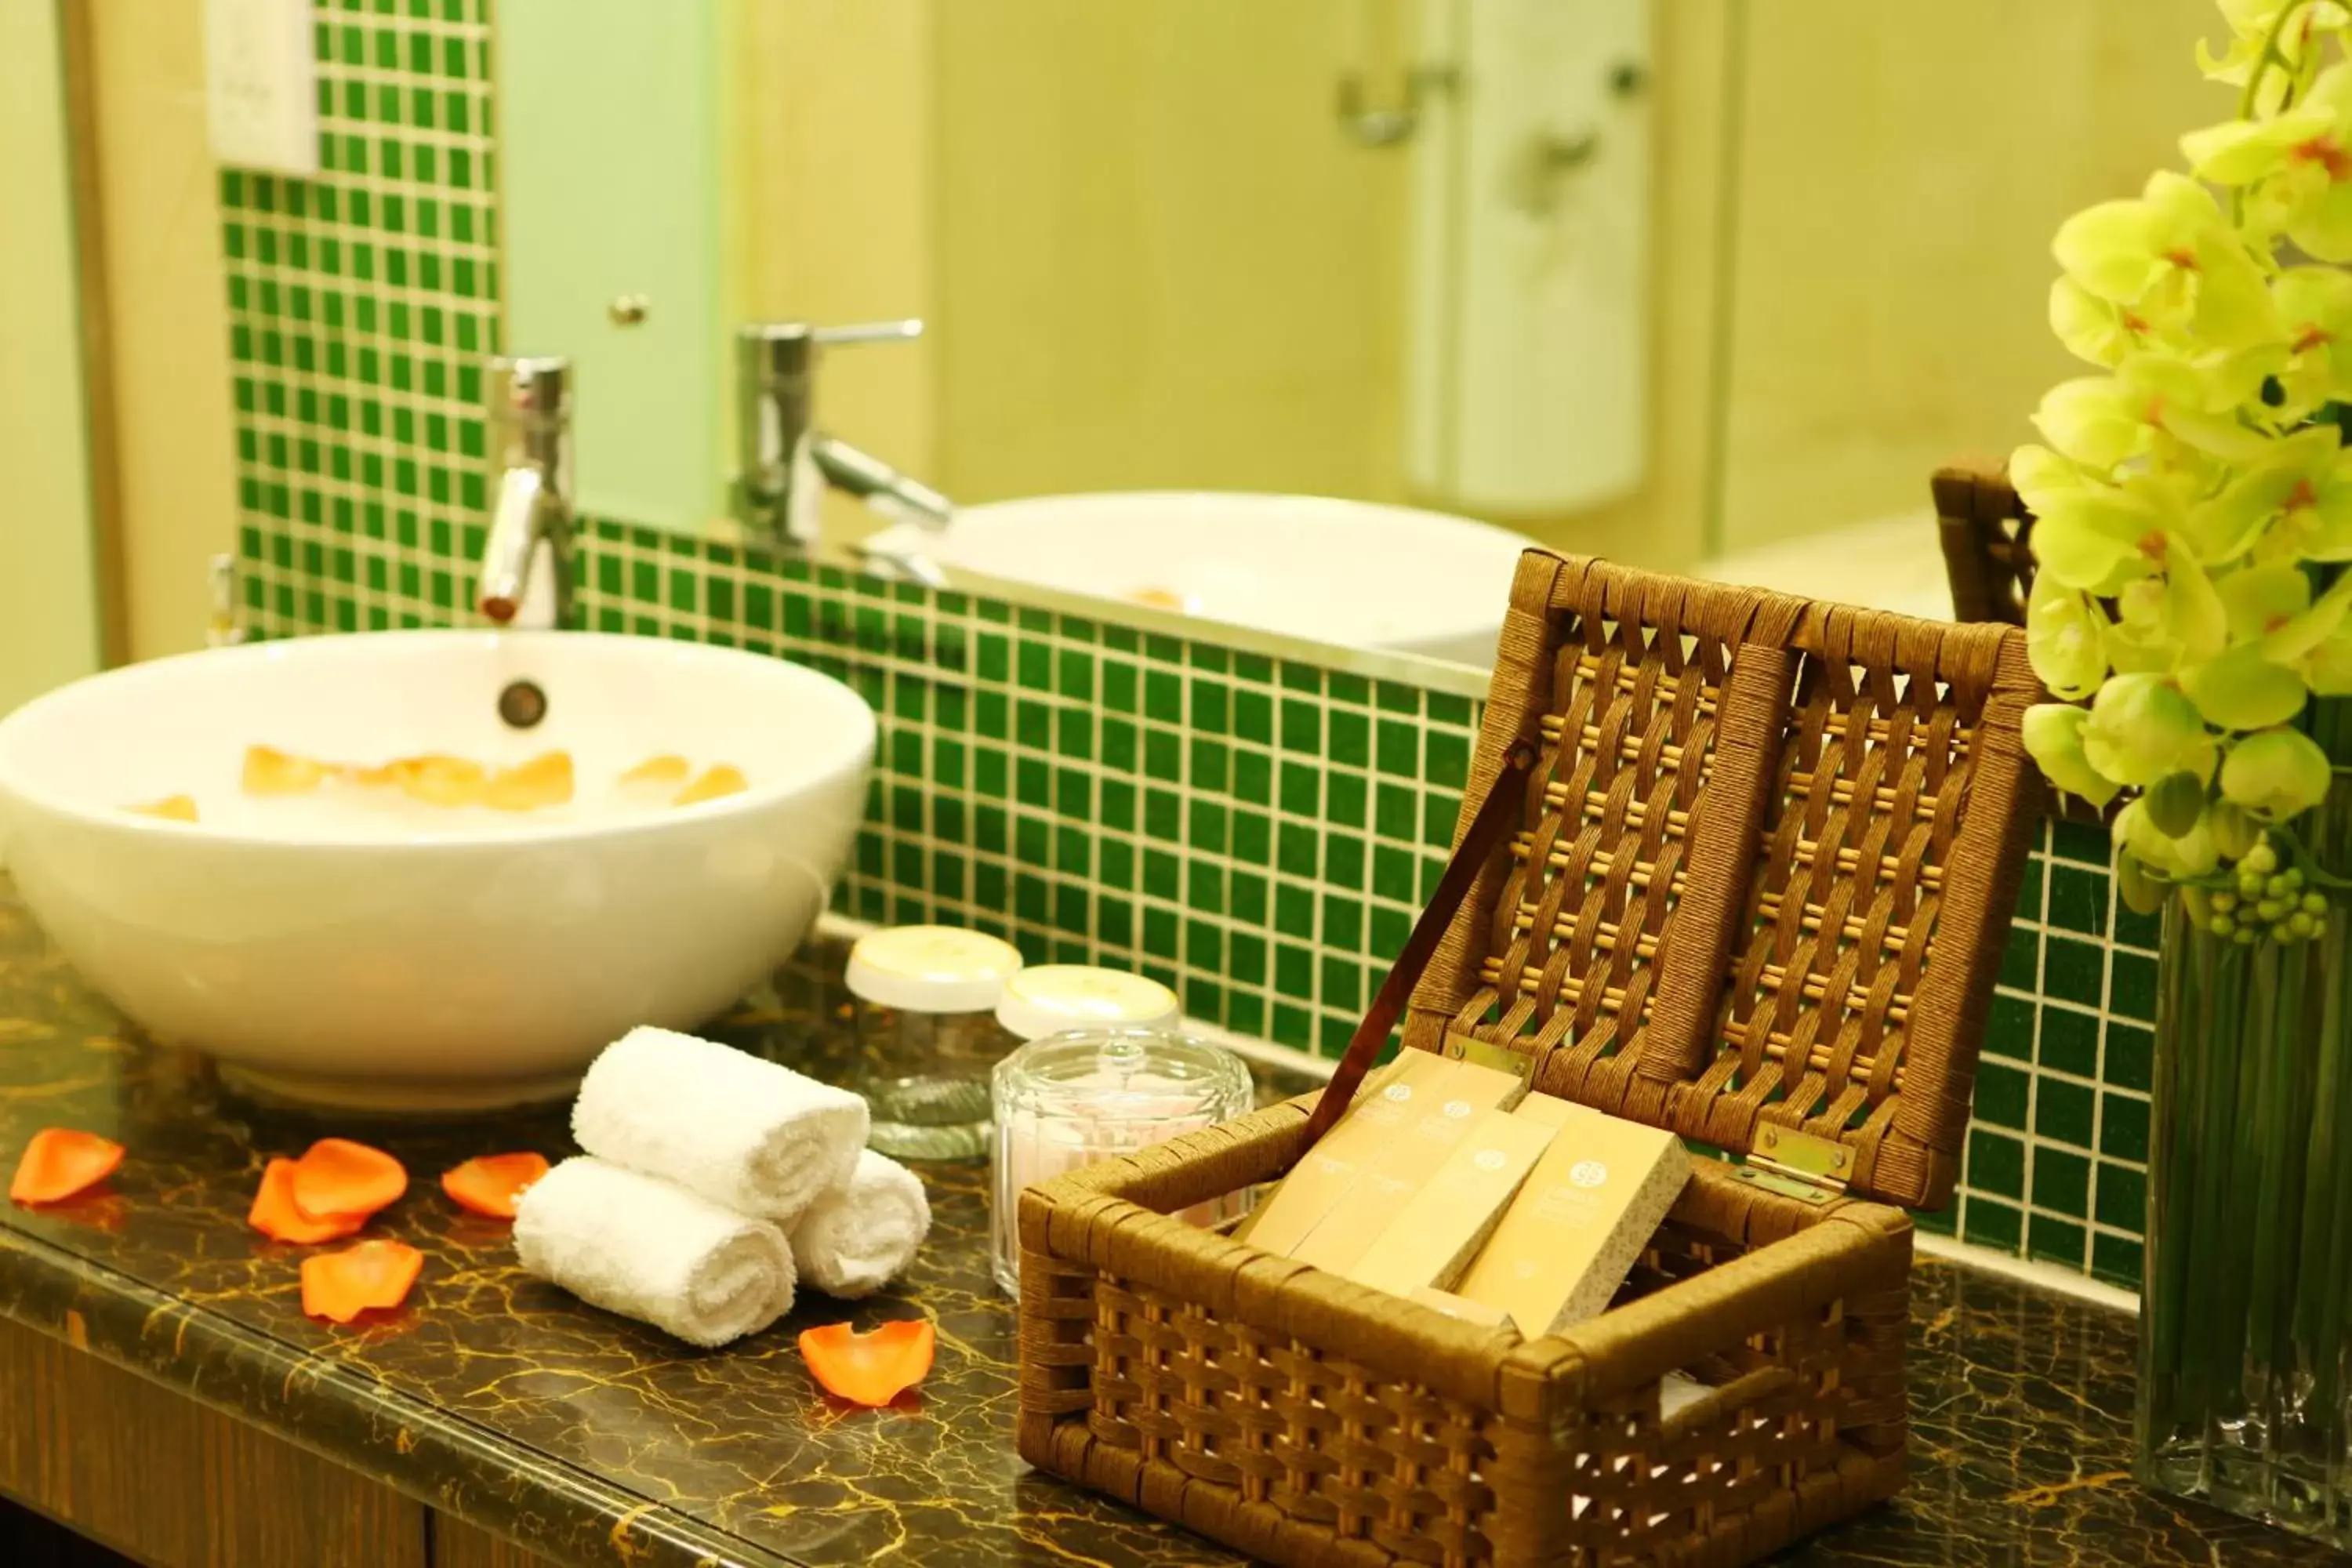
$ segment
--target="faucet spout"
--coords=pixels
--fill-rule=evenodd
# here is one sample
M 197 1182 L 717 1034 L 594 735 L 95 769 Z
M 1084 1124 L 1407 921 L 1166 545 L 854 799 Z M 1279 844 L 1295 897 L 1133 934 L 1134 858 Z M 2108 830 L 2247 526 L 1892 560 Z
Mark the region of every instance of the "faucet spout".
M 810 447 L 813 463 L 831 486 L 864 501 L 870 508 L 895 521 L 908 521 L 933 531 L 945 528 L 953 516 L 953 506 L 944 495 L 855 447 L 829 437 L 816 436 Z
M 483 616 L 500 625 L 511 623 L 520 609 L 529 587 L 531 561 L 543 533 L 541 512 L 546 491 L 544 475 L 534 467 L 508 468 L 499 480 L 478 585 L 478 605 Z
M 816 540 L 816 491 L 825 485 L 854 496 L 886 516 L 935 530 L 945 527 L 953 510 L 946 497 L 859 449 L 817 432 L 814 391 L 819 352 L 826 346 L 909 340 L 922 331 L 919 321 L 896 321 L 849 327 L 817 328 L 804 321 L 763 322 L 740 328 L 737 339 L 739 461 L 736 490 L 739 517 L 759 533 L 787 545 L 806 546 Z
M 553 626 L 568 626 L 572 620 L 572 450 L 570 436 L 570 364 L 563 358 L 498 358 L 490 360 L 487 401 L 493 501 L 477 584 L 477 605 L 484 617 L 499 625 L 512 625 L 522 615 L 531 589 L 535 560 L 543 543 L 549 558 Z

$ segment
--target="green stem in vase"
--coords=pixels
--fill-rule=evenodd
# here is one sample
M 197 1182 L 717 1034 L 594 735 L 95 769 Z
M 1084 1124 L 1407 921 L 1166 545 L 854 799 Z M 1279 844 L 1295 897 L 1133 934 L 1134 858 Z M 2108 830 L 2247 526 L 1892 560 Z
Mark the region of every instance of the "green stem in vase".
M 2210 1426 L 2242 1360 L 2242 1320 L 2233 1277 L 2242 1268 L 2234 1229 L 2231 1190 L 2248 993 L 2247 972 L 2252 950 L 2231 945 L 2217 952 L 2212 983 L 2202 1001 L 2200 1044 L 2189 1052 L 2200 1058 L 2195 1101 L 2185 1110 L 2195 1129 L 2185 1142 L 2200 1153 L 2185 1196 L 2190 1214 L 2184 1260 L 2200 1259 L 2207 1267 L 2189 1282 L 2184 1329 L 2184 1391 L 2189 1415 L 2201 1426 Z
M 2248 1302 L 2246 1364 L 2242 1374 L 2255 1414 L 2274 1412 L 2286 1394 L 2295 1359 L 2292 1326 L 2297 1259 L 2291 1244 L 2299 1239 L 2309 1133 L 2311 1016 L 2306 1013 L 2309 948 L 2271 948 L 2263 963 L 2270 994 L 2257 1013 L 2257 1030 L 2249 1037 L 2249 1064 L 2260 1080 L 2251 1111 L 2242 1121 L 2240 1180 L 2248 1190 L 2251 1260 L 2244 1285 Z

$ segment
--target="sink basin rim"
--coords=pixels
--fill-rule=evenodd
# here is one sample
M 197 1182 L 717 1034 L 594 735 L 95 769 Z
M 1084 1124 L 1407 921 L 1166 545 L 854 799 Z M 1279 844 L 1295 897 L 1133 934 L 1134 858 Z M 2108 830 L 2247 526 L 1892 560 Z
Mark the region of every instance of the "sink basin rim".
M 0 718 L 0 803 L 12 798 L 23 807 L 131 834 L 162 835 L 257 851 L 407 847 L 489 855 L 522 846 L 555 846 L 585 839 L 606 840 L 658 832 L 688 814 L 698 821 L 751 815 L 838 776 L 866 770 L 875 752 L 878 731 L 873 711 L 856 691 L 831 676 L 774 658 L 744 650 L 620 633 L 582 631 L 415 628 L 310 636 L 182 653 L 108 669 L 42 694 Z M 551 645 L 557 641 L 647 646 L 688 665 L 752 665 L 808 694 L 807 700 L 837 708 L 852 734 L 836 760 L 783 778 L 752 779 L 745 790 L 692 805 L 584 822 L 534 823 L 523 816 L 491 831 L 415 831 L 392 837 L 358 832 L 268 832 L 149 817 L 37 786 L 25 777 L 16 753 L 24 731 L 96 689 L 170 681 L 201 660 L 206 669 L 289 658 L 333 658 L 368 645 L 519 647 Z

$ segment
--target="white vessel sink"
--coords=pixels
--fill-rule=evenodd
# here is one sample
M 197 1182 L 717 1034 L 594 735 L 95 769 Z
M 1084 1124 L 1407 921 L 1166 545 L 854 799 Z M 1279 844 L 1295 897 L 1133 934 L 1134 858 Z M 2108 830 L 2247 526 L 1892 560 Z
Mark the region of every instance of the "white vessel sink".
M 173 658 L 107 673 L 54 691 L 0 721 L 0 852 L 35 917 L 87 980 L 161 1041 L 205 1049 L 253 1088 L 310 1102 L 405 1110 L 478 1108 L 561 1096 L 601 1046 L 640 1022 L 688 1028 L 720 1012 L 787 956 L 822 909 L 859 823 L 876 728 L 869 709 L 843 684 L 772 658 L 656 639 L 560 633 L 409 632 L 290 640 Z M 254 796 L 240 783 L 246 751 L 255 742 L 307 757 L 368 764 L 438 752 L 499 767 L 557 749 L 572 756 L 577 788 L 572 803 L 520 812 L 429 804 L 382 784 L 331 781 L 311 794 Z M 621 773 L 662 752 L 740 768 L 748 787 L 697 805 L 675 805 L 676 784 L 620 784 Z M 520 680 L 545 693 L 544 719 L 522 730 L 500 718 L 499 697 Z M 196 802 L 193 826 L 125 810 L 178 794 Z
M 1486 523 L 1433 512 L 1328 498 L 1202 491 L 1136 491 L 1039 497 L 961 508 L 943 532 L 898 526 L 868 542 L 877 553 L 906 552 L 947 566 L 1081 595 L 1178 610 L 1214 620 L 1330 644 L 1395 650 L 1490 666 L 1516 563 L 1530 540 Z

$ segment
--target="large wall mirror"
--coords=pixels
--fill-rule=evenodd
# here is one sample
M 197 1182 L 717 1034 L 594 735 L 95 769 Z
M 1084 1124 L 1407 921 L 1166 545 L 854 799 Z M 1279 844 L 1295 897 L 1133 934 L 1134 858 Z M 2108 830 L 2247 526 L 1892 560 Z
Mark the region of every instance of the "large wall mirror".
M 2172 132 L 2219 111 L 2181 53 L 2210 24 L 2207 0 L 1989 1 L 1923 10 L 1851 0 L 502 0 L 497 13 L 510 344 L 580 362 L 579 488 L 590 510 L 660 527 L 769 535 L 875 572 L 970 581 L 1116 615 L 1202 616 L 1270 636 L 1475 665 L 1491 646 L 1514 554 L 1524 542 L 1935 615 L 1948 613 L 1926 484 L 1937 463 L 2012 446 L 2041 390 L 2067 372 L 2040 310 L 2057 220 L 2168 161 Z M 743 342 L 751 324 L 882 325 L 858 343 Z M 761 447 L 806 425 L 832 442 L 759 481 Z

